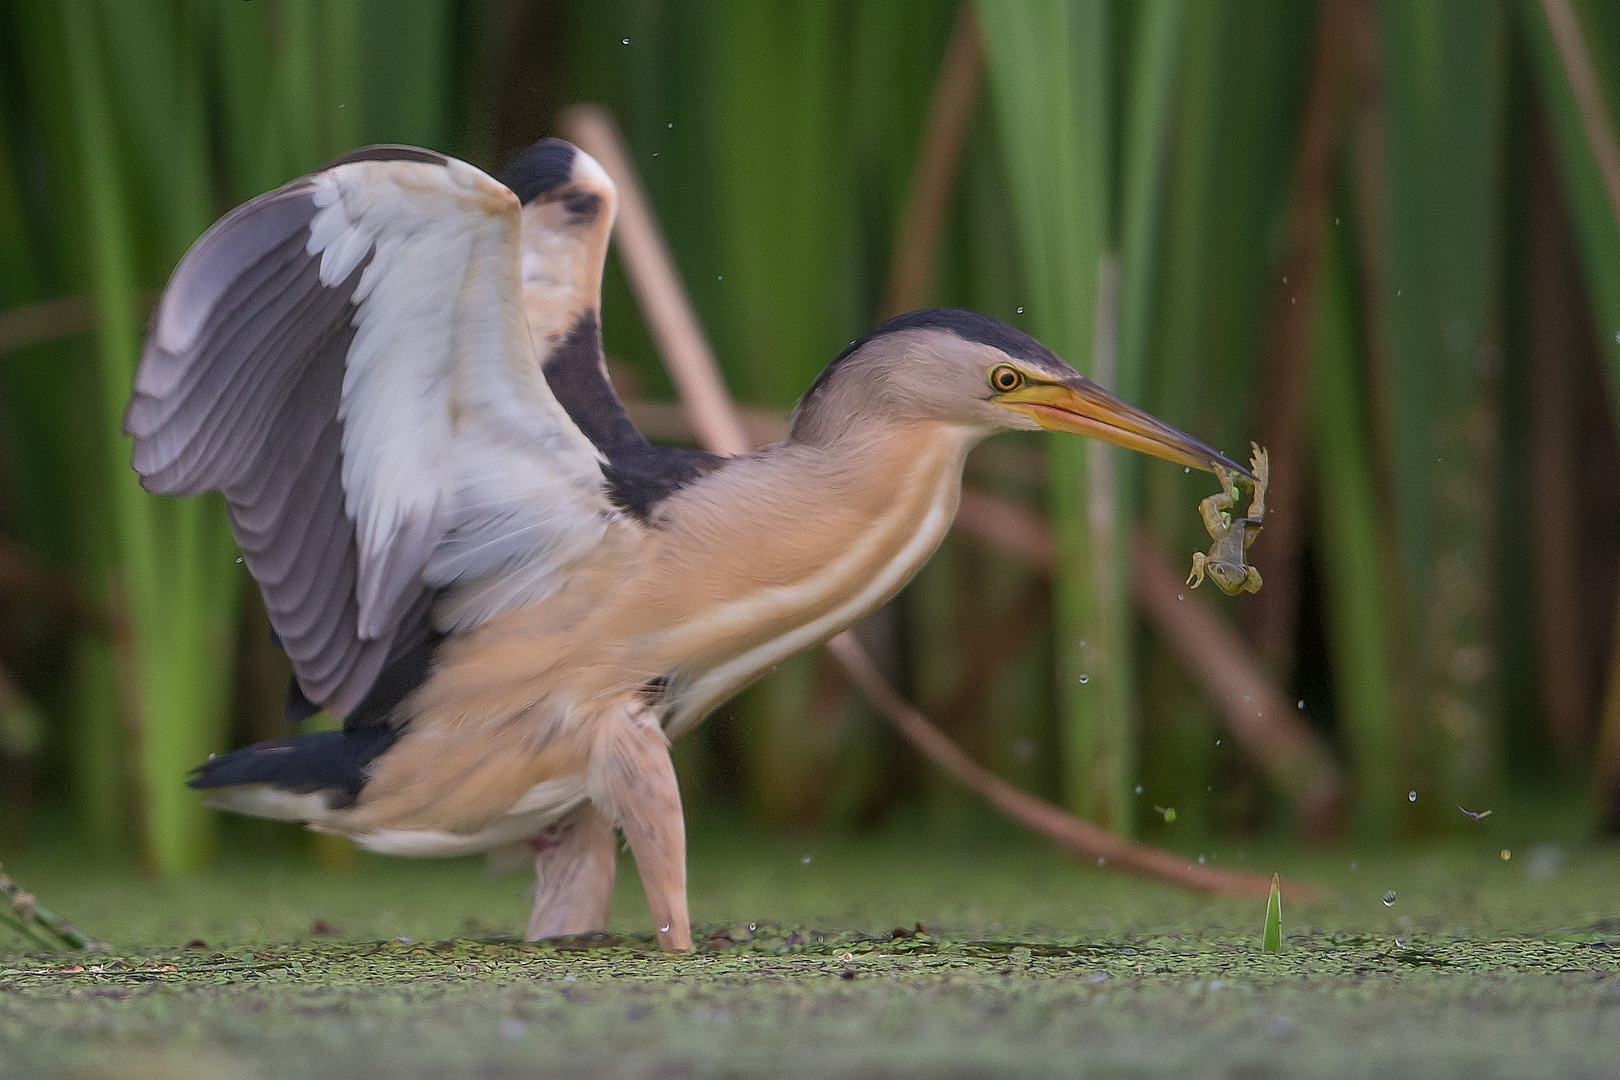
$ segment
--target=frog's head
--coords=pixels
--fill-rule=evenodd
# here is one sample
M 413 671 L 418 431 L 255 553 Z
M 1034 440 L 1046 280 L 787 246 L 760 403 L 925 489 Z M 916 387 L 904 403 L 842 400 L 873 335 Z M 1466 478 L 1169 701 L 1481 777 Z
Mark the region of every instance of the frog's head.
M 1241 562 L 1213 559 L 1206 562 L 1205 570 L 1220 590 L 1228 595 L 1236 595 L 1244 591 L 1248 584 L 1250 568 Z

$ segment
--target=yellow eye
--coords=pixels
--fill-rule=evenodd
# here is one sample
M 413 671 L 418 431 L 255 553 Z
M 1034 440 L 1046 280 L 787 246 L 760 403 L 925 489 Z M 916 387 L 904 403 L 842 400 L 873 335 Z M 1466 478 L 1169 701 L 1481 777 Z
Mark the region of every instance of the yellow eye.
M 1020 387 L 1024 381 L 1024 376 L 1016 369 L 1009 365 L 1001 364 L 992 369 L 989 375 L 989 382 L 993 389 L 1000 393 L 1010 392 Z

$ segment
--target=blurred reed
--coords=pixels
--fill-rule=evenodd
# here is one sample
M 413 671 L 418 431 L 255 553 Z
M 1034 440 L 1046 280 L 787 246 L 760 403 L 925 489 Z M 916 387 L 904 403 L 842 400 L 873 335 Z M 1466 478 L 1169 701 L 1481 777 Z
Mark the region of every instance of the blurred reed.
M 657 215 L 730 382 L 748 404 L 783 410 L 832 356 L 903 295 L 975 307 L 1024 327 L 1123 395 L 1230 452 L 1261 436 L 1292 470 L 1255 557 L 1268 582 L 1261 599 L 1205 604 L 1252 635 L 1242 661 L 1333 748 L 1356 834 L 1377 838 L 1454 827 L 1450 805 L 1587 787 L 1595 820 L 1620 825 L 1620 635 L 1615 634 L 1620 497 L 1609 474 L 1620 401 L 1620 12 L 1601 0 L 1149 0 L 1133 5 L 1076 2 L 787 4 L 408 0 L 19 0 L 0 8 L 0 347 L 0 531 L 25 557 L 0 574 L 0 668 L 40 721 L 21 779 L 0 778 L 40 809 L 67 804 L 86 834 L 107 845 L 138 836 L 153 867 L 177 872 L 208 857 L 212 825 L 180 780 L 209 751 L 274 728 L 276 656 L 250 604 L 218 501 L 153 500 L 134 483 L 119 425 L 151 295 L 195 236 L 228 207 L 368 141 L 430 144 L 494 170 L 577 100 L 603 100 L 619 112 Z M 1214 831 L 1308 825 L 1276 752 L 1230 736 L 1233 707 L 1187 661 L 1211 642 L 1132 600 L 1135 527 L 1176 559 L 1206 544 L 1193 509 L 1208 480 L 1082 443 L 1005 438 L 973 456 L 971 482 L 1049 520 L 1057 552 L 1046 605 L 1044 569 L 1004 547 L 955 539 L 865 641 L 885 670 L 986 766 L 1119 832 L 1187 846 Z M 942 798 L 822 663 L 788 664 L 682 751 L 697 807 L 737 797 L 784 825 L 869 821 L 908 797 Z M 670 390 L 615 262 L 606 281 L 606 332 L 616 371 L 655 398 Z M 986 66 L 941 112 L 930 106 L 961 19 L 976 20 Z M 917 175 L 945 176 L 926 191 L 934 257 L 903 266 Z M 1554 309 L 1532 282 L 1556 271 L 1585 297 Z M 960 161 L 915 168 L 923 147 L 955 144 Z M 1545 566 L 1531 516 L 1559 519 Z M 961 133 L 929 140 L 936 113 Z

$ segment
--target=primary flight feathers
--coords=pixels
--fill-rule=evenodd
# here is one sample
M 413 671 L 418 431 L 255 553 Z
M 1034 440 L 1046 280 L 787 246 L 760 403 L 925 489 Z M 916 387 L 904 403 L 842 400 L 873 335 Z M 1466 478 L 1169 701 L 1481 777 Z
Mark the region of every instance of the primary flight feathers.
M 306 698 L 341 717 L 358 708 L 388 663 L 418 648 L 429 634 L 475 624 L 500 610 L 545 596 L 567 563 L 596 544 L 610 510 L 600 453 L 570 419 L 548 386 L 523 313 L 520 200 L 506 187 L 467 163 L 409 148 L 374 148 L 249 202 L 218 222 L 179 264 L 156 314 L 125 421 L 144 486 L 163 495 L 223 491 L 234 531 Z M 429 604 L 440 591 L 439 626 L 430 626 Z

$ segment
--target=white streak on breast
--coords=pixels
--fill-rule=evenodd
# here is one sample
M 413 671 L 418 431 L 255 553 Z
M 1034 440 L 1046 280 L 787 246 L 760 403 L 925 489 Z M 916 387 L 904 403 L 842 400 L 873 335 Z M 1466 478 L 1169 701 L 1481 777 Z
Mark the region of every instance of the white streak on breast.
M 914 536 L 851 600 L 820 617 L 803 624 L 708 671 L 679 693 L 679 703 L 666 722 L 666 729 L 671 740 L 680 737 L 712 709 L 770 667 L 856 623 L 899 591 L 939 546 L 954 519 L 959 489 L 959 473 L 948 468 L 939 481 L 936 493 Z M 848 579 L 846 570 L 833 582 L 826 581 L 828 574 L 819 575 L 813 582 L 820 590 Z

